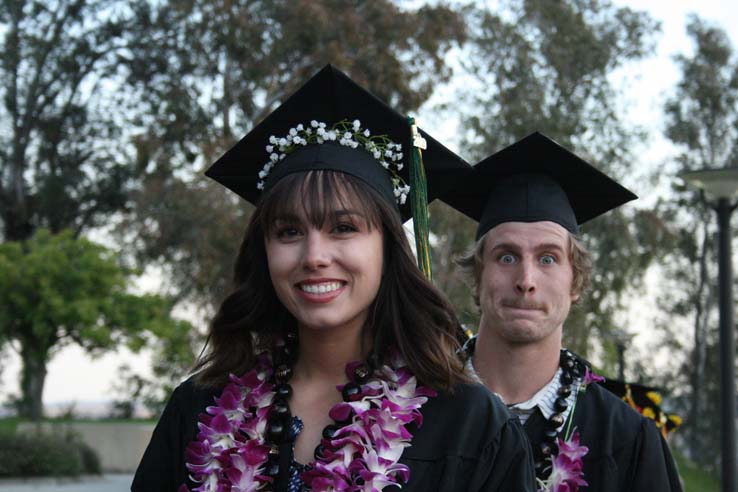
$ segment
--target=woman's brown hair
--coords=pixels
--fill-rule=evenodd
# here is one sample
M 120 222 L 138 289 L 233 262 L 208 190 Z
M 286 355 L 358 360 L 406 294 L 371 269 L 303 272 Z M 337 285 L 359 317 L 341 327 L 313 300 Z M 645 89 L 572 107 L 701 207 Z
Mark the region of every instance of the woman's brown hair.
M 196 379 L 202 385 L 219 386 L 225 383 L 229 374 L 242 374 L 255 365 L 255 354 L 273 348 L 276 339 L 283 337 L 287 330 L 296 330 L 296 321 L 278 299 L 269 276 L 264 240 L 278 217 L 304 215 L 315 227 L 321 227 L 337 208 L 349 208 L 365 216 L 369 227 L 381 227 L 384 239 L 384 272 L 377 296 L 370 306 L 364 329 L 374 354 L 385 355 L 393 347 L 398 350 L 420 382 L 439 390 L 449 390 L 454 384 L 469 381 L 457 352 L 465 336 L 447 299 L 418 269 L 397 211 L 375 191 L 360 180 L 348 174 L 331 171 L 313 171 L 285 176 L 265 193 L 250 221 L 235 265 L 234 288 L 219 308 L 211 325 L 206 350 L 195 365 Z

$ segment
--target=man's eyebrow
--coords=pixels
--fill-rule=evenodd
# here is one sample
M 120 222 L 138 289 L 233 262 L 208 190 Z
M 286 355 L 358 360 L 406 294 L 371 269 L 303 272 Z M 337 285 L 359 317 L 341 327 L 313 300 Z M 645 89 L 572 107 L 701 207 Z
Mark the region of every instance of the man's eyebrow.
M 545 250 L 565 251 L 565 247 L 563 245 L 556 243 L 544 243 L 540 245 L 539 245 L 534 248 L 538 251 Z
M 503 250 L 512 250 L 512 251 L 521 249 L 521 246 L 514 243 L 506 242 L 494 243 L 490 250 L 490 251 Z M 535 251 L 544 251 L 548 250 L 561 251 L 561 252 L 565 251 L 565 247 L 557 243 L 543 243 L 535 246 Z
M 490 251 L 501 250 L 499 249 L 506 250 L 519 250 L 520 246 L 513 243 L 505 242 L 502 242 L 494 244 L 493 245 L 490 249 Z

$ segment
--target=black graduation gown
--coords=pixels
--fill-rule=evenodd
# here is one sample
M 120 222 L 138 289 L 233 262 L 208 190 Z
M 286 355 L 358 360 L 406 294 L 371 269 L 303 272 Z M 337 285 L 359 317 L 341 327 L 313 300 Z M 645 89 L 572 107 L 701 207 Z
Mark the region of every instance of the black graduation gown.
M 638 413 L 619 398 L 597 384 L 590 384 L 577 398 L 572 425 L 580 433 L 580 442 L 590 449 L 583 459 L 583 477 L 588 483 L 586 490 L 600 492 L 670 492 L 682 490 L 676 467 L 667 445 L 654 422 Z M 533 443 L 541 442 L 544 420 L 539 411 L 529 418 L 524 427 Z
M 530 447 L 524 432 L 516 418 L 511 416 L 500 400 L 479 384 L 458 385 L 452 393 L 432 398 L 422 407 L 423 423 L 421 428 L 414 431 L 410 447 L 405 449 L 401 461 L 410 467 L 410 481 L 402 486 L 402 491 L 413 492 L 535 491 L 535 482 Z M 185 482 L 191 489 L 194 485 L 187 479 L 183 449 L 196 437 L 198 416 L 208 405 L 212 405 L 218 391 L 199 389 L 190 381 L 185 381 L 174 391 L 159 421 L 135 475 L 131 488 L 133 492 L 174 492 Z M 398 487 L 387 487 L 386 491 L 398 491 Z M 276 483 L 285 484 L 285 479 Z

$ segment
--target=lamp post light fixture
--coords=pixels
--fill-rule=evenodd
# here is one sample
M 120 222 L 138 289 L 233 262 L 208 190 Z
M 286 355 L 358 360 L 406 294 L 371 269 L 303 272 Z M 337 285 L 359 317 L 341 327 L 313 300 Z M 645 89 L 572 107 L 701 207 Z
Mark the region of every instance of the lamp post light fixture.
M 719 317 L 720 371 L 721 445 L 721 492 L 736 492 L 736 404 L 735 381 L 735 340 L 734 311 L 732 291 L 732 274 L 730 216 L 737 205 L 733 201 L 738 193 L 738 167 L 718 169 L 707 169 L 683 173 L 679 176 L 690 186 L 703 192 L 709 204 L 717 212 L 719 235 Z
M 611 334 L 617 352 L 618 374 L 618 379 L 623 382 L 625 382 L 625 351 L 634 336 L 622 329 L 615 329 Z

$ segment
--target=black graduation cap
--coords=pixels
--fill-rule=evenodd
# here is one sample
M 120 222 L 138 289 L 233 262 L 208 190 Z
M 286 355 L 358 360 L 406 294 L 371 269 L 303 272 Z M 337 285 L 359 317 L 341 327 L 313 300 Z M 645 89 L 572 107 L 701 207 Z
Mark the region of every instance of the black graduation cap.
M 313 122 L 325 123 L 327 131 L 334 124 L 345 121 L 349 127 L 357 119 L 363 131 L 368 129 L 373 136 L 385 135 L 388 139 L 401 146 L 402 158 L 396 162 L 402 165 L 397 174 L 409 185 L 411 181 L 409 176 L 413 135 L 408 119 L 357 84 L 345 74 L 328 64 L 309 80 L 213 164 L 205 174 L 227 187 L 251 203 L 256 204 L 261 196 L 260 183 L 267 189 L 282 177 L 290 173 L 313 170 L 333 170 L 348 173 L 363 180 L 399 209 L 404 221 L 411 216 L 409 198 L 405 204 L 397 204 L 390 174 L 371 153 L 362 146 L 354 148 L 333 141 L 315 145 L 300 146 L 276 162 L 266 178 L 258 176 L 273 153 L 279 154 L 278 150 L 267 151 L 265 147 L 285 137 L 299 125 L 316 133 L 318 129 Z M 464 169 L 472 169 L 469 164 L 420 129 L 419 133 L 428 146 L 422 153 L 428 181 L 428 203 L 436 198 L 442 198 L 451 191 L 449 179 Z
M 675 414 L 670 414 L 661 409 L 662 397 L 658 388 L 644 385 L 636 383 L 632 383 L 608 378 L 599 384 L 609 391 L 625 401 L 634 409 L 643 415 L 654 420 L 664 436 L 681 425 L 682 419 Z
M 535 132 L 479 162 L 471 173 L 467 173 L 463 189 L 444 201 L 478 222 L 477 239 L 497 225 L 506 222 L 528 222 L 551 221 L 559 224 L 572 233 L 578 233 L 578 225 L 638 197 L 573 153 L 539 132 Z

